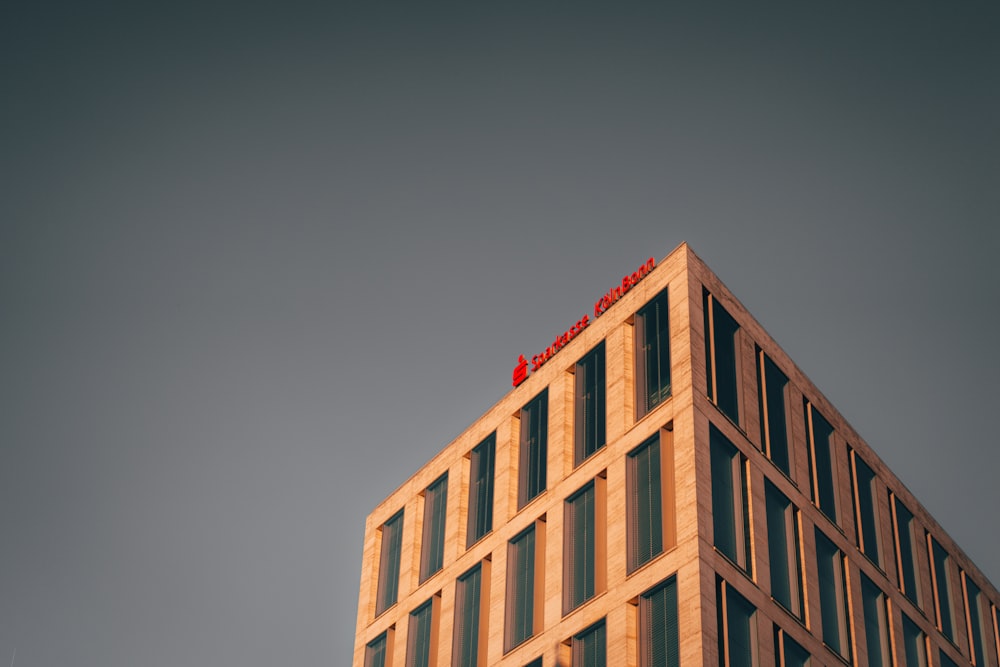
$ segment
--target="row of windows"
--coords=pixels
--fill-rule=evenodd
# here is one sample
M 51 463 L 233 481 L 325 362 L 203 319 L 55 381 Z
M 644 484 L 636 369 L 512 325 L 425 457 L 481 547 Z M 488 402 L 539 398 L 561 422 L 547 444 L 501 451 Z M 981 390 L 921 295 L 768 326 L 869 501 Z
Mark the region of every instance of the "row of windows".
M 753 578 L 751 551 L 748 464 L 745 456 L 714 425 L 710 425 L 710 435 L 714 544 L 717 550 Z M 806 622 L 803 591 L 806 579 L 800 534 L 802 520 L 798 509 L 776 485 L 764 478 L 764 493 L 768 556 L 767 560 L 772 598 L 802 623 Z M 820 637 L 829 648 L 846 660 L 850 659 L 849 624 L 845 572 L 845 555 L 819 526 L 814 526 L 815 556 L 815 578 L 819 585 L 820 617 L 818 627 Z M 933 536 L 924 532 L 935 591 L 935 614 L 941 634 L 957 647 L 956 623 L 952 605 L 950 557 Z M 863 607 L 868 634 L 869 665 L 892 667 L 886 659 L 885 596 L 880 587 L 865 574 L 861 572 Z M 986 666 L 986 645 L 990 638 L 984 619 L 991 618 L 989 601 L 963 570 L 960 574 L 963 585 L 969 644 L 973 665 Z M 890 501 L 895 509 L 897 534 L 904 537 L 898 550 L 902 569 L 901 586 L 903 594 L 915 590 L 916 573 L 915 564 L 916 537 L 914 516 L 891 495 Z M 873 474 L 858 475 L 857 480 L 871 480 Z M 866 530 L 864 522 L 859 522 L 862 539 Z M 875 540 L 876 532 L 872 526 L 868 539 Z
M 636 312 L 634 325 L 637 419 L 671 396 L 667 289 L 665 289 Z M 603 340 L 574 364 L 574 465 L 578 466 L 606 445 L 606 352 Z M 548 390 L 544 389 L 521 408 L 518 415 L 519 443 L 517 506 L 520 510 L 547 489 Z M 495 432 L 471 450 L 468 510 L 466 521 L 466 548 L 470 547 L 492 531 L 493 521 L 496 436 Z M 419 578 L 421 584 L 443 567 L 444 537 L 448 478 L 446 473 L 424 491 L 424 509 Z M 382 545 L 376 595 L 375 616 L 379 615 L 395 603 L 398 590 L 399 566 L 403 516 L 401 510 L 381 526 Z M 637 534 L 634 554 L 659 553 L 662 549 L 662 533 Z M 631 474 L 650 476 L 649 454 L 631 465 L 639 467 Z M 646 509 L 634 521 L 646 524 L 661 518 L 661 513 Z M 661 497 L 658 487 L 654 490 L 649 479 L 642 483 L 646 494 L 656 494 L 655 502 L 659 507 Z M 629 562 L 633 569 L 648 556 L 636 555 Z
M 676 577 L 671 577 L 638 596 L 637 604 L 638 634 L 636 657 L 639 667 L 674 667 L 679 664 L 679 639 Z M 486 623 L 488 605 L 483 592 L 483 573 L 490 561 L 475 566 L 456 580 L 454 624 L 452 636 L 452 667 L 474 667 L 489 664 L 485 649 Z M 405 662 L 405 667 L 427 667 L 437 664 L 437 636 L 435 618 L 440 612 L 440 594 L 436 594 L 409 613 Z M 608 664 L 606 622 L 602 618 L 563 642 L 560 663 L 565 665 L 565 656 L 573 667 L 604 667 Z M 393 662 L 391 653 L 393 642 L 394 628 L 389 628 L 365 646 L 365 667 L 389 667 Z M 508 570 L 518 572 L 533 559 L 534 531 L 527 531 L 510 543 L 510 549 L 519 552 L 518 558 L 509 562 Z M 517 636 L 524 631 L 524 611 L 517 600 L 510 597 L 512 578 L 509 574 L 505 637 Z M 524 667 L 542 667 L 542 657 L 538 657 Z
M 606 514 L 606 476 L 603 472 L 565 499 L 563 522 L 563 611 L 566 615 L 606 587 L 606 565 L 604 561 Z M 663 552 L 666 546 L 673 542 L 673 532 L 664 509 L 663 469 L 664 458 L 661 454 L 661 434 L 657 433 L 625 456 L 627 546 L 627 572 L 631 573 Z M 544 517 L 528 527 L 509 542 L 508 554 L 509 574 L 507 582 L 508 617 L 505 644 L 509 650 L 536 632 L 533 613 L 539 597 L 535 595 L 536 576 L 541 576 L 541 568 L 536 568 L 535 537 L 538 527 L 544 524 Z M 425 490 L 423 533 L 420 563 L 421 582 L 440 569 L 445 519 L 445 498 L 448 478 L 445 474 Z M 399 511 L 380 528 L 382 539 L 376 600 L 376 616 L 396 603 L 400 568 L 403 511 Z M 491 460 L 492 440 L 488 440 L 474 450 L 474 470 L 486 460 Z M 477 523 L 470 517 L 470 528 Z M 477 494 L 473 484 L 471 493 Z
M 931 595 L 928 600 L 938 629 L 956 647 L 958 642 L 958 619 L 953 601 L 962 594 L 953 590 L 952 558 L 934 537 L 917 525 L 913 515 L 891 490 L 887 491 L 892 523 L 895 564 L 900 591 L 923 612 L 925 600 L 919 586 L 917 555 L 922 548 L 927 553 L 931 577 Z M 713 518 L 716 548 L 752 576 L 746 457 L 712 425 L 710 437 L 713 486 Z M 707 290 L 703 291 L 708 399 L 731 421 L 740 428 L 738 324 Z M 797 509 L 769 480 L 765 482 L 765 497 L 773 597 L 794 615 L 802 620 L 801 569 L 792 545 L 798 544 Z M 788 402 L 791 393 L 789 379 L 760 348 L 755 346 L 761 450 L 796 487 L 791 448 Z M 807 398 L 802 397 L 810 500 L 835 526 L 840 526 L 834 428 Z M 855 537 L 859 551 L 884 573 L 887 567 L 881 538 L 878 476 L 853 448 L 847 447 Z M 966 616 L 970 652 L 975 664 L 983 666 L 988 630 L 982 626 L 984 596 L 963 570 L 959 574 L 971 612 Z M 839 643 L 832 620 L 824 619 L 833 646 Z

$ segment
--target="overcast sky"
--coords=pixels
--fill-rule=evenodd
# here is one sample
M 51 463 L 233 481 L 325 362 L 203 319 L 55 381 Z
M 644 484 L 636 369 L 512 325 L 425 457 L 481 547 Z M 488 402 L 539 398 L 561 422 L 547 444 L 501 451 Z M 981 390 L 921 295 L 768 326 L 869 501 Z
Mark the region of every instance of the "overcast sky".
M 698 9 L 579 3 L 309 3 L 4 2 L 0 14 L 0 663 L 22 667 L 346 666 L 351 659 L 365 515 L 506 392 L 517 355 L 540 351 L 625 273 L 687 240 L 993 581 L 1000 581 L 998 402 L 1000 303 L 1000 5 L 994 2 L 871 3 L 698 4 Z

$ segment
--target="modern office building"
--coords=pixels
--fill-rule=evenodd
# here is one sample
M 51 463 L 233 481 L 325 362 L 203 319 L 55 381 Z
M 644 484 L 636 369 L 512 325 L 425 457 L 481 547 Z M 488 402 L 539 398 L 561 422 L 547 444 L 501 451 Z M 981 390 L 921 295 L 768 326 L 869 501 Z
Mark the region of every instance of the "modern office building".
M 378 506 L 367 518 L 353 666 L 683 666 L 857 665 L 861 667 L 1000 667 L 999 592 L 701 260 L 683 243 L 661 262 L 646 261 L 595 302 L 540 354 L 517 360 L 512 390 Z

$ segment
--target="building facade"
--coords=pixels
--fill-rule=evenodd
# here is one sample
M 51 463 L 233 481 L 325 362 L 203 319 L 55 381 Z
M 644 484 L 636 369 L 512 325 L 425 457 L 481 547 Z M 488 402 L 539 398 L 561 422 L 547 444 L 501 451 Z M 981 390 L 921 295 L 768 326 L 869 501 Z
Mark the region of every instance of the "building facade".
M 376 508 L 367 518 L 353 662 L 354 667 L 493 666 L 744 666 L 857 665 L 861 667 L 999 667 L 998 591 L 701 260 L 683 243 L 658 264 L 651 259 L 623 279 L 542 353 L 514 368 L 514 388 Z

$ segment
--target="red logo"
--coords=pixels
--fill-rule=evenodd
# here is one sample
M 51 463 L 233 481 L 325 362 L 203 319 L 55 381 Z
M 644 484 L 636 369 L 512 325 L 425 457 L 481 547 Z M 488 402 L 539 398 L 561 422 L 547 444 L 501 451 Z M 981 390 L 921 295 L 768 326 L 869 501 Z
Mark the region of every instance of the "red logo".
M 518 363 L 515 367 L 513 372 L 512 379 L 513 386 L 516 387 L 523 382 L 524 382 L 528 375 L 527 366 L 527 362 L 522 353 L 519 357 Z

